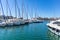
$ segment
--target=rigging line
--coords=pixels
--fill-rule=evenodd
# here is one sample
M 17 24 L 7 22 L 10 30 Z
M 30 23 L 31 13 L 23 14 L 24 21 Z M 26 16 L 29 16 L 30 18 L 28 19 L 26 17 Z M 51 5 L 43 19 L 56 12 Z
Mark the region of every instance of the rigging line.
M 4 13 L 3 6 L 1 0 L 0 0 L 0 4 L 2 9 L 3 17 L 4 20 L 5 18 L 4 17 Z

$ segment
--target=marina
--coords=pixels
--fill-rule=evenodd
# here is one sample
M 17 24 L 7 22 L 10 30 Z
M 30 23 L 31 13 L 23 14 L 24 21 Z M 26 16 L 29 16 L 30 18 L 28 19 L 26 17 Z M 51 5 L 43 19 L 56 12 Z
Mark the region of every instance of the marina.
M 20 10 L 17 3 L 17 0 L 13 1 L 15 2 L 15 18 L 10 18 L 6 17 L 8 18 L 3 17 L 4 15 L 2 16 L 3 18 L 3 20 L 5 20 L 0 22 L 0 26 L 15 26 L 27 24 L 31 23 L 35 23 L 44 22 L 42 21 L 41 21 L 36 18 L 32 19 L 28 19 L 28 15 L 27 14 L 27 19 L 24 19 L 23 16 L 24 11 L 23 8 L 24 4 L 22 0 L 22 19 L 20 19 L 20 13 L 19 9 Z M 9 5 L 8 0 L 6 0 L 6 8 L 7 6 L 6 11 L 8 17 L 8 10 L 10 12 L 10 16 L 12 16 L 11 11 Z M 1 0 L 0 1 L 0 2 L 3 14 L 4 14 L 4 12 Z M 17 18 L 17 11 L 18 9 L 19 16 L 19 18 Z
M 59 4 L 60 6 L 60 1 L 55 1 L 57 0 L 53 1 L 55 0 L 0 0 L 0 40 L 60 40 L 60 14 L 59 16 L 60 12 L 59 9 L 60 11 L 60 7 Z
M 8 27 L 0 28 L 0 40 L 58 40 L 59 39 L 60 40 L 60 37 L 54 34 L 53 32 L 49 31 L 48 27 L 46 26 L 48 25 L 44 25 L 48 23 L 48 21 L 44 21 L 43 23 L 34 23 L 27 25 L 18 26 L 12 27 Z M 41 30 L 42 30 L 42 31 L 41 32 Z

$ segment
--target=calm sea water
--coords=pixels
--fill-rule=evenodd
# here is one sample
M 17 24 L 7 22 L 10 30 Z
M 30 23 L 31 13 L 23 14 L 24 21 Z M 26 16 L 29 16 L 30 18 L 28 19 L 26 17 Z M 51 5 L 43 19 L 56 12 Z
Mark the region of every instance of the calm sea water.
M 46 21 L 42 23 L 35 23 L 27 25 L 18 26 L 14 27 L 10 27 L 0 28 L 0 40 L 59 40 L 59 37 L 56 35 L 55 35 L 49 31 L 47 26 L 46 25 L 47 21 Z

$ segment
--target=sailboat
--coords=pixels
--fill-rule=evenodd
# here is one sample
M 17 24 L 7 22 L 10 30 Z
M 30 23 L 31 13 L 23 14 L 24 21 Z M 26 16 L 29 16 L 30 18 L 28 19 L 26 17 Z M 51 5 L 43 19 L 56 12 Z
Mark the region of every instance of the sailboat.
M 26 23 L 24 19 L 23 18 L 23 12 L 24 14 L 23 6 L 24 8 L 23 0 L 22 1 L 22 18 L 20 15 L 20 10 L 17 3 L 16 2 L 17 6 L 19 15 L 19 18 L 18 18 L 20 22 L 21 26 L 22 25 Z
M 22 25 L 27 23 L 27 21 L 23 18 L 24 8 L 24 1 L 22 0 L 22 17 L 20 17 L 20 24 Z
M 20 21 L 17 17 L 17 2 L 18 1 L 14 0 L 15 4 L 15 18 L 13 18 L 12 22 L 13 20 L 13 25 L 16 26 L 16 25 L 20 25 Z
M 16 4 L 16 0 L 15 1 L 15 15 L 16 17 L 14 18 L 7 18 L 6 23 L 7 25 L 5 26 L 13 26 L 20 25 L 20 22 L 18 18 L 17 18 L 17 13 Z M 9 8 L 10 16 L 12 16 L 11 11 L 9 7 L 8 0 L 6 0 L 7 11 L 6 9 L 8 15 L 8 10 Z
M 2 9 L 3 18 L 0 20 L 0 28 L 2 25 L 2 27 L 6 26 L 6 23 L 4 19 L 5 19 L 4 14 L 4 12 L 1 0 L 0 1 L 0 5 Z M 0 10 L 1 12 L 1 8 Z
M 44 22 L 42 20 L 38 20 L 36 16 L 37 14 L 35 10 L 35 16 L 36 17 L 32 18 L 32 22 L 35 23 L 39 23 Z M 34 14 L 33 13 L 33 15 L 34 15 Z
M 13 26 L 13 23 L 12 18 L 9 18 L 8 17 L 8 11 L 9 9 L 10 15 L 9 17 L 11 17 L 12 16 L 10 8 L 8 2 L 8 0 L 6 0 L 6 4 L 7 8 L 6 7 L 7 14 L 6 25 L 7 26 Z
M 28 8 L 29 7 L 25 7 L 25 13 L 26 15 L 25 24 L 29 24 L 29 20 L 30 20 L 28 17 L 28 10 L 27 12 Z

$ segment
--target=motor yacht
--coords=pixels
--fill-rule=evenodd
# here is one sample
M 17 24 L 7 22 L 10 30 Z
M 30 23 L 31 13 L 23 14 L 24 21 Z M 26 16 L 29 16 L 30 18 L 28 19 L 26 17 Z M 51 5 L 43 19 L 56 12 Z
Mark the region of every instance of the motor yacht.
M 51 22 L 47 24 L 49 30 L 55 34 L 60 36 L 60 18 L 59 20 L 53 21 L 51 21 Z

